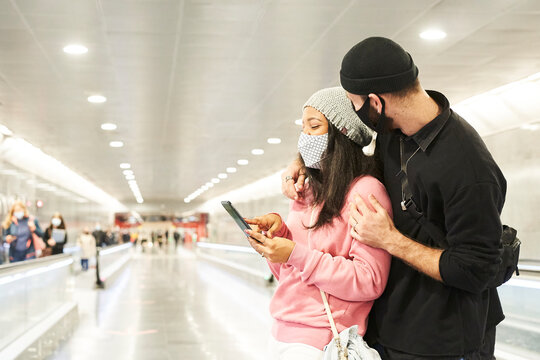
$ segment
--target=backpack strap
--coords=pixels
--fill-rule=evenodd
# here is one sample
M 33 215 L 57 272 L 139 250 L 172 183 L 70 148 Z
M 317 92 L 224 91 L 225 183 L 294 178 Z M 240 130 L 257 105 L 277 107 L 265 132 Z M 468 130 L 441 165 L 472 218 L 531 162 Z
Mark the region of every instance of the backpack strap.
M 414 201 L 412 197 L 412 192 L 409 185 L 407 169 L 409 162 L 415 154 L 419 151 L 420 147 L 418 147 L 410 157 L 405 162 L 404 157 L 404 144 L 403 135 L 400 138 L 400 163 L 401 171 L 397 174 L 400 178 L 402 199 L 401 204 L 401 209 L 409 213 L 422 227 L 429 235 L 434 240 L 438 243 L 441 248 L 445 249 L 449 247 L 445 235 L 441 229 L 429 221 Z

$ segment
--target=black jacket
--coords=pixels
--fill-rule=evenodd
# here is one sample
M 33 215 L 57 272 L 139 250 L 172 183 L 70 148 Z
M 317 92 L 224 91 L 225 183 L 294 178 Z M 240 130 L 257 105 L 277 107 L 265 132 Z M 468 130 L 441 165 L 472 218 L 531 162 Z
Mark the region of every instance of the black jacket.
M 383 295 L 375 303 L 369 320 L 368 335 L 386 347 L 407 353 L 427 356 L 462 355 L 478 349 L 481 345 L 486 328 L 494 326 L 504 318 L 496 289 L 486 287 L 497 271 L 501 230 L 500 213 L 504 203 L 506 188 L 505 178 L 477 133 L 469 124 L 450 109 L 447 99 L 441 93 L 429 92 L 430 96 L 442 107 L 442 113 L 413 136 L 406 137 L 398 130 L 378 136 L 377 143 L 384 166 L 384 181 L 392 201 L 395 225 L 400 232 L 418 242 L 431 247 L 445 249 L 440 259 L 439 269 L 443 282 L 439 282 L 415 270 L 397 258 L 393 258 L 387 287 Z M 408 163 L 408 179 L 414 200 L 430 221 L 446 234 L 446 245 L 434 241 L 409 213 L 401 209 L 402 195 L 400 177 L 400 137 L 404 138 L 405 160 L 418 150 Z
M 47 241 L 51 238 L 52 232 L 52 228 L 50 225 L 45 231 L 43 236 L 43 240 L 48 248 L 52 248 L 52 255 L 61 254 L 63 253 L 63 249 L 65 244 L 67 243 L 68 239 L 67 231 L 66 231 L 64 243 L 58 243 L 51 247 L 48 243 Z M 66 229 L 61 229 L 64 230 Z

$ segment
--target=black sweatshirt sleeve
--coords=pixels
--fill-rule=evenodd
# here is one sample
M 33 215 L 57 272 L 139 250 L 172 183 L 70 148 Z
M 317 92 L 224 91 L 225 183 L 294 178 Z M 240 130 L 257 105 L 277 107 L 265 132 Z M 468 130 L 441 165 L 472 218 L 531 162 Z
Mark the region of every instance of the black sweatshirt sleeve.
M 479 293 L 485 290 L 489 282 L 496 274 L 500 260 L 500 240 L 502 229 L 500 218 L 504 197 L 501 190 L 497 184 L 486 182 L 468 186 L 456 192 L 449 201 L 445 202 L 445 223 L 447 230 L 447 241 L 450 247 L 441 254 L 439 266 L 441 276 L 445 284 L 474 293 Z

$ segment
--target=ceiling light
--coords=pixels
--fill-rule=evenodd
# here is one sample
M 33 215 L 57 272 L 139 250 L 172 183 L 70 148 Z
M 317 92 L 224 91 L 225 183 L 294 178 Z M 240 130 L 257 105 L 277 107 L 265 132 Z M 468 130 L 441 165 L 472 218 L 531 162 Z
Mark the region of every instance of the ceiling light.
M 117 125 L 112 123 L 105 123 L 101 125 L 101 129 L 103 130 L 110 131 L 115 130 L 117 129 Z
M 220 173 L 219 175 L 218 173 L 218 178 L 222 179 L 226 179 L 228 176 L 228 175 L 224 173 Z
M 215 184 L 219 183 L 220 181 L 221 180 L 217 178 L 214 178 L 210 180 Z
M 133 175 L 127 175 L 125 176 L 126 180 L 134 180 L 135 178 L 135 176 Z
M 205 191 L 208 190 L 209 187 L 207 185 L 203 185 L 201 188 Z
M 209 188 L 213 187 L 214 185 L 215 184 L 211 182 L 207 182 L 205 185 Z
M 237 171 L 238 170 L 234 167 L 229 167 L 225 170 L 229 173 L 236 173 Z
M 107 101 L 106 97 L 101 95 L 93 95 L 88 97 L 88 101 L 92 103 L 103 103 Z
M 528 123 L 530 124 L 525 124 L 521 126 L 521 129 L 526 130 L 532 131 L 536 131 L 536 130 L 540 129 L 540 123 Z
M 6 136 L 9 136 L 13 135 L 13 132 L 5 126 L 4 125 L 0 125 L 0 133 Z
M 137 202 L 140 204 L 142 204 L 144 201 L 142 198 L 141 199 L 137 199 Z
M 128 180 L 128 184 L 132 185 L 136 185 L 138 183 L 134 180 L 130 180 L 129 182 Z
M 254 149 L 250 152 L 254 155 L 260 155 L 264 154 L 264 150 L 262 149 Z
M 125 175 L 133 175 L 133 171 L 131 170 L 124 170 L 123 173 Z
M 279 138 L 268 138 L 267 141 L 269 144 L 279 144 L 281 143 L 281 139 Z
M 425 40 L 439 40 L 444 39 L 447 35 L 444 31 L 437 29 L 431 29 L 424 31 L 419 34 L 420 37 Z
M 112 147 L 119 148 L 124 146 L 124 143 L 121 141 L 112 141 L 109 143 L 110 147 Z
M 130 169 L 131 167 L 132 166 L 128 163 L 121 163 L 120 166 L 120 168 L 125 169 Z
M 186 198 L 184 200 L 185 203 L 189 203 L 191 200 L 192 199 Z
M 240 165 L 248 165 L 249 161 L 245 159 L 241 159 L 237 161 L 237 164 Z
M 80 55 L 84 54 L 88 52 L 88 48 L 82 45 L 78 44 L 72 44 L 65 46 L 63 49 L 64 52 L 71 55 Z
M 295 119 L 295 124 L 301 126 L 302 126 L 303 122 L 303 120 L 301 119 L 297 119 L 296 121 Z

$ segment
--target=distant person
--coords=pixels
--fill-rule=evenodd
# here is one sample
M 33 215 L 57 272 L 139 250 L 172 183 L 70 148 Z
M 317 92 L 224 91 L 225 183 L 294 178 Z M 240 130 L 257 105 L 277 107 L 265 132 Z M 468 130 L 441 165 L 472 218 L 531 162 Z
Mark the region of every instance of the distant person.
M 270 214 L 246 220 L 267 234 L 251 231 L 250 235 L 262 243 L 250 239 L 251 246 L 267 259 L 271 271 L 279 283 L 270 303 L 270 311 L 274 320 L 269 348 L 270 358 L 279 360 L 322 359 L 324 346 L 333 338 L 320 290 L 325 291 L 338 332 L 357 324 L 357 333 L 363 337 L 367 327 L 367 319 L 374 300 L 382 294 L 386 285 L 390 264 L 390 256 L 386 251 L 365 245 L 353 239 L 350 234 L 355 224 L 348 224 L 350 206 L 355 203 L 355 197 L 367 198 L 369 194 L 376 194 L 390 214 L 392 211 L 388 195 L 384 187 L 378 179 L 379 173 L 375 157 L 365 155 L 362 148 L 372 141 L 372 133 L 357 117 L 341 86 L 318 91 L 308 99 L 303 109 L 303 126 L 298 143 L 299 159 L 305 166 L 305 173 L 309 181 L 305 197 L 291 202 L 287 222 L 283 223 L 280 215 Z
M 44 234 L 37 220 L 29 214 L 28 209 L 22 201 L 17 201 L 11 206 L 10 210 L 3 223 L 3 232 L 5 241 L 10 244 L 9 253 L 9 262 L 17 262 L 36 258 L 40 255 L 45 246 L 42 239 Z
M 49 227 L 45 230 L 43 239 L 47 247 L 44 251 L 44 255 L 47 251 L 49 255 L 63 254 L 63 249 L 68 240 L 68 237 L 64 220 L 60 213 L 57 212 L 52 216 Z
M 122 243 L 126 243 L 130 242 L 130 238 L 131 238 L 129 231 L 127 229 L 123 229 L 125 230 L 122 230 Z
M 178 243 L 180 239 L 180 235 L 178 231 L 176 229 L 173 234 L 174 241 L 175 243 L 175 247 L 178 247 Z
M 79 236 L 77 240 L 77 244 L 81 250 L 81 266 L 83 271 L 87 271 L 89 267 L 89 259 L 95 256 L 96 252 L 96 240 L 90 232 L 89 228 L 85 227 L 82 232 Z
M 372 37 L 362 41 L 349 50 L 343 59 L 341 69 L 341 82 L 359 118 L 378 133 L 376 145 L 384 166 L 384 181 L 392 200 L 393 220 L 388 216 L 387 210 L 379 205 L 381 198 L 376 193 L 367 201 L 357 200 L 351 209 L 349 222 L 357 224 L 351 234 L 359 243 L 387 250 L 393 257 L 387 288 L 382 296 L 376 300 L 370 316 L 368 332 L 384 359 L 414 360 L 429 359 L 494 359 L 494 351 L 496 327 L 504 318 L 494 279 L 499 267 L 502 228 L 500 217 L 506 195 L 506 180 L 476 130 L 450 108 L 449 100 L 440 92 L 424 90 L 418 79 L 418 69 L 409 53 L 391 39 Z M 283 190 L 290 197 L 300 196 L 292 185 L 303 186 L 302 165 L 294 162 L 282 176 L 292 179 Z M 372 205 L 377 212 L 369 210 Z
M 95 228 L 92 234 L 96 241 L 96 245 L 101 247 L 105 247 L 106 246 L 105 239 L 105 233 L 102 229 L 100 224 L 98 222 L 95 226 Z

